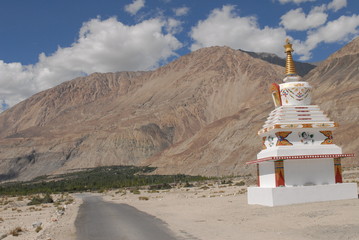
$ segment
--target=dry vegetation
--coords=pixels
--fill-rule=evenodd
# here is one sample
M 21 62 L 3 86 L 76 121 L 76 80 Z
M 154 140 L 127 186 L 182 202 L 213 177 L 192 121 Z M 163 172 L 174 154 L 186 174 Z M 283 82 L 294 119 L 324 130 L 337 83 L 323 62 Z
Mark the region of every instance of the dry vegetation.
M 5 196 L 0 198 L 0 215 L 1 213 L 0 222 L 2 226 L 0 233 L 0 239 L 4 239 L 8 236 L 14 236 L 21 240 L 38 239 L 41 235 L 43 232 L 54 224 L 59 222 L 64 214 L 68 206 L 74 203 L 74 199 L 71 195 L 67 194 L 50 195 L 46 194 L 39 194 L 35 195 L 13 197 Z M 44 238 L 39 238 L 40 239 L 46 239 Z

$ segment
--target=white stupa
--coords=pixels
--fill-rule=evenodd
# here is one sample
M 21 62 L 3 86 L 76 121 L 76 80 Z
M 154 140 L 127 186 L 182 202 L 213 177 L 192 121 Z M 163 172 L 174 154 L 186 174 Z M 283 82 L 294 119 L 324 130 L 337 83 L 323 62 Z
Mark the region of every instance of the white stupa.
M 286 205 L 291 204 L 324 201 L 358 198 L 357 183 L 342 183 L 341 159 L 347 157 L 353 157 L 355 154 L 343 154 L 341 148 L 334 144 L 332 132 L 338 125 L 326 116 L 317 105 L 311 105 L 311 86 L 297 75 L 292 57 L 292 44 L 288 43 L 284 45 L 287 56 L 286 63 L 286 76 L 281 84 L 272 84 L 271 91 L 276 108 L 270 114 L 262 129 L 258 133 L 263 143 L 263 149 L 257 154 L 257 159 L 246 164 L 257 164 L 258 187 L 248 187 L 248 204 L 257 204 L 269 206 Z

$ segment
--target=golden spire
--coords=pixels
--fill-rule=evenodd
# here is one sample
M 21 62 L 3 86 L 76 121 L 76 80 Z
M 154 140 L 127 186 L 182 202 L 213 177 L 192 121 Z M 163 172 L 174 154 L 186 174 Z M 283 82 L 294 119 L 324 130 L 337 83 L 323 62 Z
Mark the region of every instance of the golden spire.
M 286 73 L 285 71 L 286 76 L 297 75 L 294 63 L 292 56 L 292 52 L 294 51 L 292 48 L 292 44 L 290 43 L 288 37 L 286 40 L 286 45 L 284 45 L 285 51 L 286 55 L 287 53 L 286 62 Z

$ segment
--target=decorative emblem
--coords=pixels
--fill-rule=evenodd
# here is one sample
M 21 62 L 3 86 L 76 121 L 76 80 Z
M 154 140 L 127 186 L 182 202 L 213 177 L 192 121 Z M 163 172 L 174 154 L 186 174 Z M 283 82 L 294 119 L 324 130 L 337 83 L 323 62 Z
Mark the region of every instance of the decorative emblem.
M 278 139 L 276 145 L 277 146 L 294 145 L 286 139 L 292 132 L 291 131 L 285 132 L 278 132 L 274 134 L 276 135 Z
M 332 131 L 320 131 L 320 133 L 321 133 L 327 138 L 320 144 L 333 144 L 333 142 Z
M 274 144 L 274 140 L 273 142 L 274 138 L 273 136 L 268 136 L 268 143 L 269 147 L 272 147 Z
M 267 149 L 267 148 L 265 144 L 266 137 L 263 137 L 262 140 L 262 149 Z
M 314 134 L 312 134 L 308 132 L 299 132 L 298 135 L 300 139 L 300 140 L 303 144 L 307 144 L 312 143 L 312 144 L 316 141 L 312 138 L 314 138 Z
M 287 98 L 287 95 L 288 96 L 297 101 L 301 101 L 305 99 L 309 94 L 311 90 L 310 88 L 300 88 L 296 87 L 291 89 L 289 88 L 281 89 L 281 95 Z
M 270 87 L 270 90 L 272 94 L 273 102 L 274 100 L 275 107 L 278 107 L 282 105 L 280 95 L 280 90 L 279 90 L 280 88 L 278 84 L 274 83 L 272 83 Z
M 281 128 L 297 128 L 300 126 L 297 124 L 287 124 L 283 125 L 280 125 Z
M 286 186 L 285 185 L 284 172 L 284 169 L 283 160 L 279 160 L 274 162 L 275 164 L 275 175 L 276 187 Z
M 334 162 L 335 176 L 335 183 L 340 183 L 344 182 L 342 180 L 342 173 L 341 162 L 341 158 L 334 158 Z

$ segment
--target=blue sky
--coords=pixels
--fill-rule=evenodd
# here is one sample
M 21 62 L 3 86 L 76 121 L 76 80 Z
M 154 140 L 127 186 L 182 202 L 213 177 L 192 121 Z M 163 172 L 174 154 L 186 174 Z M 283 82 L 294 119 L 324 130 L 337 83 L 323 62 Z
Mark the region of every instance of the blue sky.
M 1 108 L 13 105 L 39 91 L 47 89 L 67 80 L 97 72 L 133 71 L 153 69 L 199 48 L 218 45 L 258 52 L 270 52 L 284 57 L 282 44 L 287 36 L 293 41 L 295 52 L 294 59 L 311 62 L 321 61 L 359 35 L 359 0 L 187 0 L 31 0 L 0 0 L 0 94 Z

